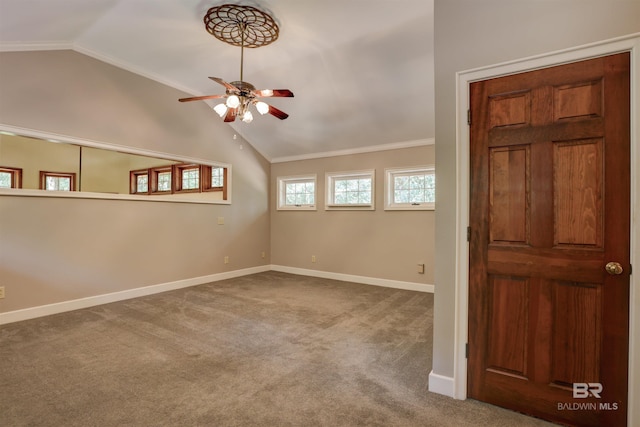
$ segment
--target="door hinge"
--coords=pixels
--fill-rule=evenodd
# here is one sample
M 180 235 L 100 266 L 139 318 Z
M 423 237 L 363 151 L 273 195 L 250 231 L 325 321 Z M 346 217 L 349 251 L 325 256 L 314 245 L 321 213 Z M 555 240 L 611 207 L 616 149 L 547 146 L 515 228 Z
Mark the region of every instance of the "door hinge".
M 466 343 L 465 346 L 465 358 L 469 359 L 469 343 Z
M 467 227 L 467 242 L 470 242 L 471 234 L 471 227 Z
M 467 122 L 469 126 L 472 124 L 471 113 L 470 109 L 468 109 L 467 112 Z

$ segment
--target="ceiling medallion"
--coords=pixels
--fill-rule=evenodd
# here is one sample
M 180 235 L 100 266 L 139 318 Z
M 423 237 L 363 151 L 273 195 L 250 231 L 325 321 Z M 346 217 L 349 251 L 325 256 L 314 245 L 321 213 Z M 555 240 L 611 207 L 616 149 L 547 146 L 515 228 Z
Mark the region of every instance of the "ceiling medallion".
M 265 46 L 272 43 L 277 40 L 279 34 L 279 30 L 278 26 L 272 17 L 264 12 L 254 7 L 240 5 L 227 4 L 210 8 L 204 16 L 204 21 L 207 32 L 223 42 L 236 46 L 254 48 Z

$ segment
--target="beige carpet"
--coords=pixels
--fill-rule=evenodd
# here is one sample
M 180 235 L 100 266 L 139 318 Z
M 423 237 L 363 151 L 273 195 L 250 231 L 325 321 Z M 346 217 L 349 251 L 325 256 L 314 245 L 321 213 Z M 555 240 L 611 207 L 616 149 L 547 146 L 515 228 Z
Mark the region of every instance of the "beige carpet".
M 0 426 L 19 426 L 543 426 L 547 423 L 475 401 L 458 401 L 428 392 L 428 375 L 431 365 L 433 295 L 280 273 L 268 272 L 62 314 L 0 326 Z

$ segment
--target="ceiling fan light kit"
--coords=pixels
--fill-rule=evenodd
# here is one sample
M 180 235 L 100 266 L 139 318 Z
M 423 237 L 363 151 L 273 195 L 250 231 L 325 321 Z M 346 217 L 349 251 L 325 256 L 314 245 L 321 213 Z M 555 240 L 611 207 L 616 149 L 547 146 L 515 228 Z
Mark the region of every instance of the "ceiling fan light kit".
M 211 35 L 224 42 L 241 48 L 240 80 L 229 83 L 217 77 L 208 77 L 226 88 L 226 93 L 222 95 L 206 95 L 179 99 L 180 102 L 213 99 L 226 99 L 226 101 L 215 106 L 214 111 L 227 122 L 233 122 L 237 118 L 249 124 L 254 118 L 249 108 L 252 104 L 261 115 L 268 113 L 282 120 L 287 118 L 288 114 L 256 98 L 265 97 L 294 97 L 293 93 L 287 89 L 268 89 L 258 90 L 250 83 L 243 81 L 244 47 L 255 48 L 268 45 L 276 41 L 279 35 L 278 25 L 270 15 L 252 6 L 228 4 L 209 8 L 204 17 L 205 28 Z

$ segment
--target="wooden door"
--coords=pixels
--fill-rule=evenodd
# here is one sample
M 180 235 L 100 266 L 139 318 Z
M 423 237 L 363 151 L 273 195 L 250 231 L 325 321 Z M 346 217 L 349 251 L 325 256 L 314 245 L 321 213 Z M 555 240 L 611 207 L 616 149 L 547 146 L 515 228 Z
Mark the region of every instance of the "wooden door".
M 570 425 L 601 426 L 626 426 L 627 395 L 630 247 L 630 102 L 629 53 L 625 53 L 479 82 L 471 84 L 471 162 L 468 397 Z M 611 275 L 604 270 L 608 262 L 618 262 L 624 271 Z

